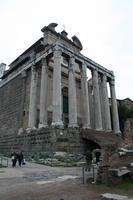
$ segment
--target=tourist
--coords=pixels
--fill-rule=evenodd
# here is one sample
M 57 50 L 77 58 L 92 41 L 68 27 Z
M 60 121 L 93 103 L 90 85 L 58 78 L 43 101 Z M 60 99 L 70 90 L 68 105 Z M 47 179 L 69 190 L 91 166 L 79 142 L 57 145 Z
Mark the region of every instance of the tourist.
M 12 167 L 14 167 L 12 168 L 16 167 L 17 157 L 17 155 L 15 151 L 11 154 Z
M 96 164 L 99 164 L 100 160 L 101 152 L 99 151 L 95 151 L 95 154 Z
M 85 156 L 86 160 L 87 168 L 88 166 L 90 170 L 91 167 L 92 161 L 92 153 L 88 150 L 85 155 L 86 157 Z
M 24 158 L 22 151 L 17 155 L 18 162 L 20 167 L 21 167 L 22 163 L 22 162 Z

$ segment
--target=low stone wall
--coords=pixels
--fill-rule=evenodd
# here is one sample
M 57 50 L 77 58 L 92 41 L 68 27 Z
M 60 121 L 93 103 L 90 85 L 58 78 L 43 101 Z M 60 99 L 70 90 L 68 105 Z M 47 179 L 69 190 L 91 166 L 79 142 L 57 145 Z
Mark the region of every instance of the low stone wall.
M 79 129 L 58 129 L 46 128 L 42 128 L 40 129 L 30 130 L 26 130 L 22 132 L 18 135 L 5 135 L 0 137 L 0 153 L 8 154 L 9 153 L 14 150 L 16 151 L 20 151 L 21 150 L 28 154 L 32 153 L 45 152 L 65 151 L 69 153 L 76 152 L 81 152 L 82 150 L 82 139 L 80 138 Z

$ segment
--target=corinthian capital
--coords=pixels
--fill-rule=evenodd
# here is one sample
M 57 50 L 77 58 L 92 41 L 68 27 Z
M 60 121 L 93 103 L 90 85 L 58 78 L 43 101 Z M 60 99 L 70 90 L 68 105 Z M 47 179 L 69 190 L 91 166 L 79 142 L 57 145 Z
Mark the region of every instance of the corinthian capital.
M 42 64 L 43 66 L 47 64 L 46 59 L 46 57 L 43 57 L 41 61 L 42 61 Z
M 69 62 L 69 70 L 70 72 L 74 72 L 75 59 L 74 56 L 71 56 Z
M 53 49 L 54 56 L 57 57 L 61 57 L 62 53 L 62 49 L 58 46 L 56 45 Z
M 115 79 L 113 79 L 115 78 L 111 79 L 110 84 L 112 85 L 110 86 L 115 86 Z
M 81 70 L 81 74 L 82 78 L 87 78 L 87 65 L 84 61 L 82 64 Z

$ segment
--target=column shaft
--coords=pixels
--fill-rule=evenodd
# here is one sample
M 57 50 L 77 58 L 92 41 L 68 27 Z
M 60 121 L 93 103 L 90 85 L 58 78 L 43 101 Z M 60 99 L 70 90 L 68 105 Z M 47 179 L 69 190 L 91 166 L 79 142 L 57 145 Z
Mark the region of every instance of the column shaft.
M 102 130 L 102 122 L 101 109 L 100 98 L 99 91 L 98 78 L 98 74 L 97 70 L 93 70 L 92 73 L 93 85 L 94 101 L 94 112 L 95 126 L 96 130 Z
M 68 79 L 69 83 L 68 82 L 69 86 L 68 90 L 69 99 L 69 127 L 77 127 L 77 106 L 76 91 L 75 75 L 75 61 L 74 57 L 71 57 L 69 63 L 69 81 Z
M 113 131 L 115 134 L 120 133 L 119 121 L 118 112 L 117 103 L 115 89 L 115 83 L 113 79 L 112 79 L 110 83 L 110 89 L 111 97 L 112 111 L 112 115 L 113 127 Z
M 46 60 L 46 58 L 43 58 L 42 61 L 42 66 L 41 81 L 41 85 L 40 100 L 40 121 L 39 125 L 40 129 L 42 127 L 47 127 L 48 123 L 47 125 L 47 107 L 48 91 L 48 68 Z
M 87 67 L 85 63 L 83 65 L 82 63 L 81 76 L 81 87 L 82 97 L 83 113 L 83 128 L 90 128 L 90 113 L 89 102 L 88 91 L 87 76 Z
M 52 126 L 63 126 L 62 117 L 62 107 L 61 100 L 62 102 L 61 89 L 61 57 L 62 53 L 61 49 L 60 49 L 57 47 L 55 47 L 54 52 L 54 61 L 53 78 L 53 111 Z
M 107 78 L 105 74 L 103 74 L 102 81 L 102 98 L 103 102 L 104 116 L 104 127 L 106 131 L 111 131 L 111 120 L 110 115 L 109 100 L 108 96 L 107 83 Z
M 31 81 L 30 92 L 30 96 L 29 111 L 29 128 L 34 128 L 36 127 L 37 111 L 37 85 L 38 73 L 37 73 L 35 65 L 32 65 L 31 72 Z

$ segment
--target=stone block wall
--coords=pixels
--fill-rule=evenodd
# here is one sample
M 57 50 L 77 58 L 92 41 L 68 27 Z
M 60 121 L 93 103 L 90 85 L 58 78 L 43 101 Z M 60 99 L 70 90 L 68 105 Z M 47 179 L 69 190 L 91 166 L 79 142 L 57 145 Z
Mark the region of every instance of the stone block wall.
M 5 154 L 9 154 L 13 151 L 20 151 L 20 150 L 24 151 L 24 154 L 33 155 L 34 153 L 37 154 L 43 152 L 48 152 L 50 153 L 58 151 L 64 151 L 68 153 L 72 153 L 73 152 L 77 153 L 82 151 L 82 144 L 81 146 L 82 140 L 79 134 L 79 129 L 59 129 L 45 128 L 41 128 L 43 129 L 39 129 L 28 131 L 30 132 L 24 131 L 19 135 L 9 135 L 11 134 L 0 136 L 0 152 Z
M 24 105 L 25 87 L 25 81 L 21 74 L 14 79 L 7 83 L 7 84 L 0 88 L 0 136 L 3 135 L 12 135 L 12 136 L 17 133 L 19 129 L 22 125 L 23 119 L 23 109 Z
M 133 119 L 127 119 L 124 125 L 124 131 L 125 143 L 128 144 L 133 144 Z

